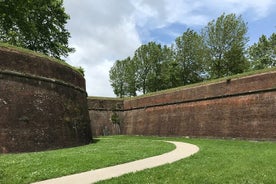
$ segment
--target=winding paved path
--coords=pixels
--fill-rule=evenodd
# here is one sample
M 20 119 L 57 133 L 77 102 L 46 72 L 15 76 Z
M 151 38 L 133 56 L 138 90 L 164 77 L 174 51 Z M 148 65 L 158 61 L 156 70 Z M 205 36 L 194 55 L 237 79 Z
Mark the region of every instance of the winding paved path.
M 90 184 L 102 180 L 109 179 L 113 177 L 117 177 L 128 173 L 140 171 L 146 169 L 155 167 L 166 164 L 171 163 L 190 156 L 195 153 L 199 151 L 198 147 L 192 144 L 180 142 L 169 141 L 165 141 L 173 144 L 177 147 L 172 151 L 164 154 L 143 159 L 131 162 L 118 165 L 90 171 L 85 172 L 77 174 L 70 175 L 58 178 L 52 179 L 47 180 L 35 183 L 36 184 L 74 184 L 78 183 L 83 184 Z

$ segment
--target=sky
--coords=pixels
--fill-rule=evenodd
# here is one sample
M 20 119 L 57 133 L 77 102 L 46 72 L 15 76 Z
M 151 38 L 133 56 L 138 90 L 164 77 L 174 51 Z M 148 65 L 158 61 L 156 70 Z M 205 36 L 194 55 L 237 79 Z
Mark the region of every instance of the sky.
M 199 32 L 203 28 L 212 20 L 217 18 L 225 12 L 227 14 L 234 13 L 242 16 L 243 20 L 247 23 L 249 40 L 248 45 L 258 42 L 259 37 L 263 34 L 269 37 L 274 32 L 276 32 L 276 0 L 78 0 L 64 0 L 64 5 L 66 13 L 70 15 L 70 19 L 66 25 L 67 30 L 70 32 L 69 46 L 73 47 L 77 50 L 68 56 L 65 60 L 70 64 L 74 66 L 80 66 L 85 69 L 86 89 L 89 96 L 94 96 L 115 97 L 114 93 L 109 81 L 109 71 L 117 59 L 121 60 L 133 55 L 135 50 L 140 46 L 149 42 L 154 41 L 162 44 L 171 45 L 178 36 L 180 36 L 189 28 Z

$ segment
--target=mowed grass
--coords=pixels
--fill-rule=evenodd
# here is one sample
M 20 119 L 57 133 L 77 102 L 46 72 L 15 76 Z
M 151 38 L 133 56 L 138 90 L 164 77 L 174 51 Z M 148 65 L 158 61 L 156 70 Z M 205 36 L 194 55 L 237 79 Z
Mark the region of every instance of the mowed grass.
M 174 149 L 176 147 L 171 144 L 151 139 L 136 139 L 118 136 L 116 138 L 106 139 L 100 139 L 95 143 L 89 145 L 52 151 L 39 152 L 33 153 L 11 154 L 0 154 L 0 184 L 25 184 L 33 182 L 66 175 L 114 165 L 131 161 L 164 153 Z
M 126 175 L 109 180 L 98 182 L 100 184 L 110 184 L 114 183 L 123 184 L 133 183 L 158 184 L 168 183 L 169 184 L 187 184 L 191 183 L 196 184 L 217 184 L 227 183 L 238 184 L 272 184 L 276 183 L 276 142 L 263 142 L 232 140 L 205 139 L 168 138 L 154 137 L 132 136 L 115 136 L 108 139 L 101 139 L 95 144 L 73 148 L 51 151 L 32 153 L 16 154 L 0 155 L 0 184 L 28 183 L 41 180 L 104 167 L 126 162 L 167 152 L 175 148 L 172 144 L 167 143 L 155 140 L 168 140 L 188 142 L 196 145 L 200 147 L 200 151 L 194 155 L 174 163 Z
M 276 142 L 258 142 L 235 140 L 194 139 L 173 138 L 166 138 L 166 140 L 182 141 L 191 143 L 199 146 L 201 151 L 190 157 L 174 163 L 151 169 L 148 169 L 140 172 L 129 174 L 109 180 L 98 182 L 100 184 L 125 184 L 129 183 L 134 184 L 211 184 L 276 184 Z

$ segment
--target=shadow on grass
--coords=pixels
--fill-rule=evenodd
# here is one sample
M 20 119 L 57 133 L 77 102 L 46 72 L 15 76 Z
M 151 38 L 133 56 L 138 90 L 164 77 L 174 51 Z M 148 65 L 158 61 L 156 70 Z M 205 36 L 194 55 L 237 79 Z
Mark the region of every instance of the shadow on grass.
M 99 138 L 93 138 L 91 142 L 93 144 L 97 143 L 101 141 Z

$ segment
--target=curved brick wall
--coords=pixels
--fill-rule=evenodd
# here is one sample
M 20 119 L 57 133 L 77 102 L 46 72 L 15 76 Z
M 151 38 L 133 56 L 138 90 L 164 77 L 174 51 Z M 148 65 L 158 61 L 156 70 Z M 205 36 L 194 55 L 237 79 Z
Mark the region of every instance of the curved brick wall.
M 84 78 L 77 72 L 68 67 L 34 55 L 22 53 L 14 49 L 0 48 L 0 145 L 0 153 L 37 151 L 51 149 L 75 146 L 89 143 L 91 139 L 89 120 L 89 116 L 87 108 L 87 103 Z
M 131 135 L 148 135 L 171 136 L 215 137 L 222 138 L 239 138 L 265 140 L 276 140 L 276 70 L 266 73 L 244 77 L 239 79 L 235 79 L 204 85 L 188 88 L 180 88 L 174 91 L 166 91 L 160 94 L 154 93 L 149 96 L 144 96 L 127 99 L 124 100 L 123 114 L 122 118 L 123 122 L 123 133 Z M 101 123 L 96 120 L 90 124 L 96 126 L 95 124 Z M 90 115 L 97 110 L 90 110 Z M 97 111 L 99 117 L 100 111 Z

